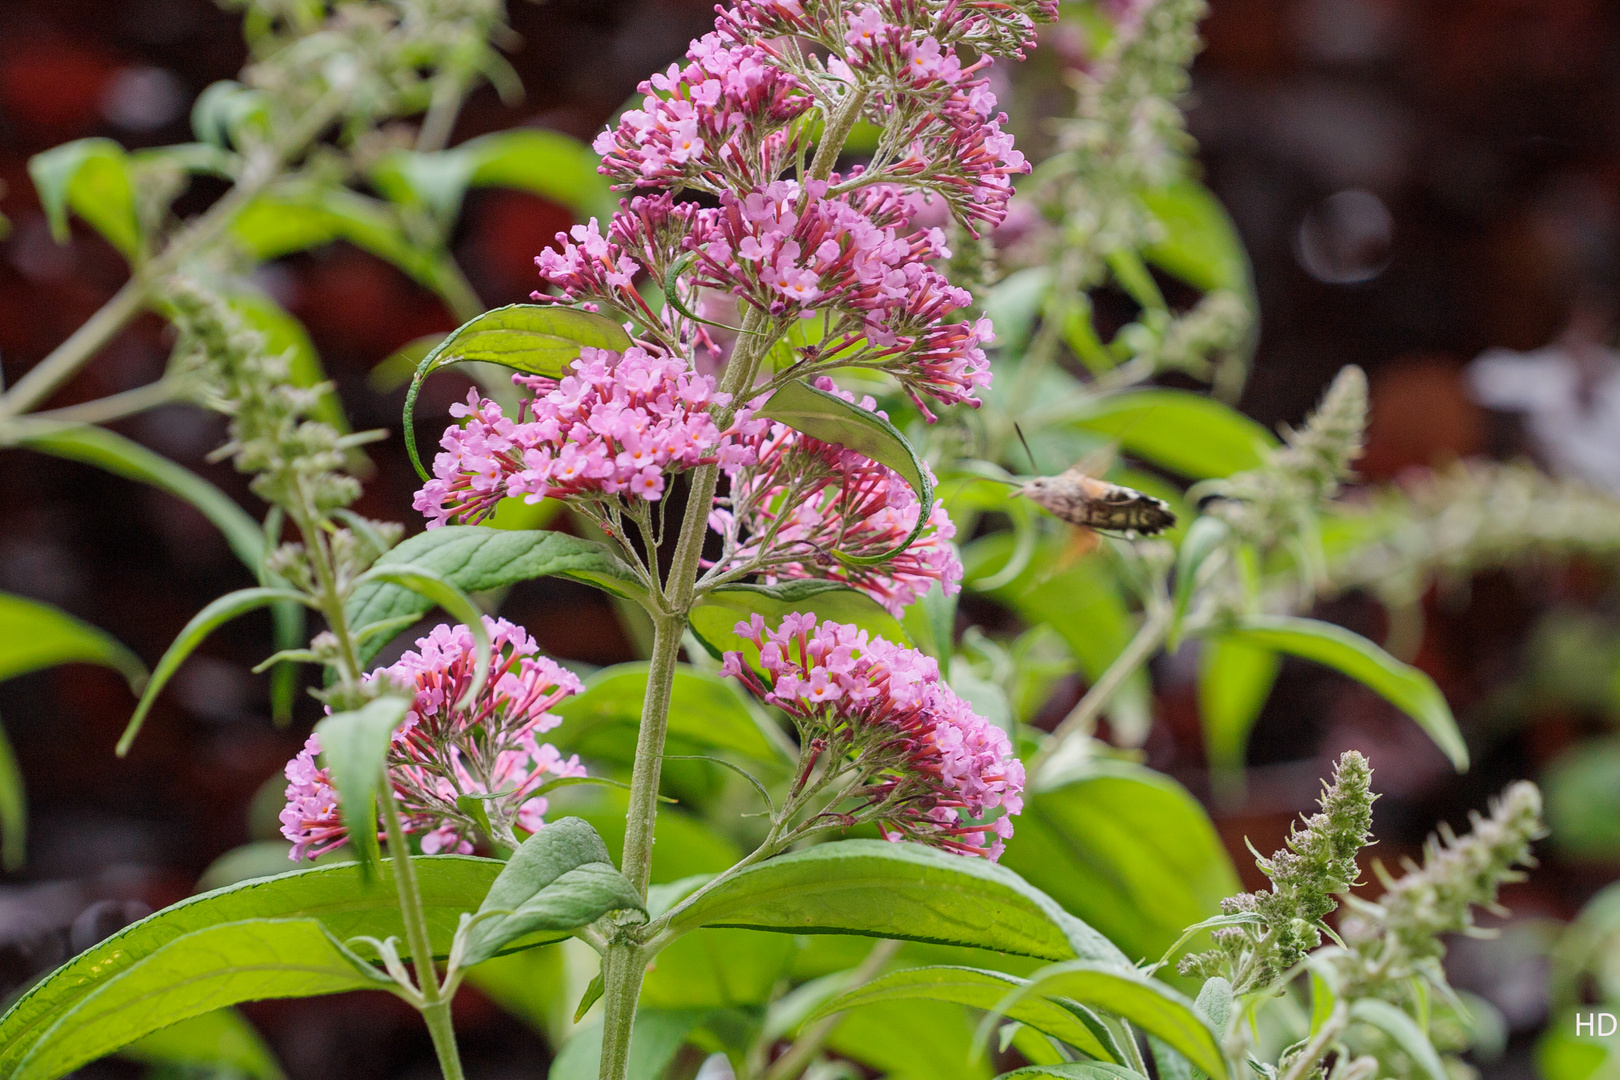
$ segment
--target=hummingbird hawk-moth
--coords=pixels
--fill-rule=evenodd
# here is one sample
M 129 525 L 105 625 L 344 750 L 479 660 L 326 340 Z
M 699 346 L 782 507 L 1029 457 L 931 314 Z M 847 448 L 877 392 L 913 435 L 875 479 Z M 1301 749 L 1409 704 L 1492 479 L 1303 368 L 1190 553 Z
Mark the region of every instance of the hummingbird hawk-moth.
M 1166 502 L 1127 487 L 1102 480 L 1088 474 L 1076 464 L 1059 475 L 1038 477 L 1023 485 L 1021 493 L 1056 516 L 1075 525 L 1095 530 L 1133 533 L 1144 536 L 1156 535 L 1173 525 L 1176 519 Z

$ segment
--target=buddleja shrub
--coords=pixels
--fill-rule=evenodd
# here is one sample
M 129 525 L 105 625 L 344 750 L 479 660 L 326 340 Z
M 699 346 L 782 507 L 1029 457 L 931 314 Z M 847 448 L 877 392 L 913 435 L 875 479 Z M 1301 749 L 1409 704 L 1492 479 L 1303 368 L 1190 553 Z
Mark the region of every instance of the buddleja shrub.
M 1448 841 L 1324 949 L 1325 918 L 1353 882 L 1372 802 L 1366 763 L 1347 756 L 1318 816 L 1262 867 L 1275 886 L 1193 926 L 1151 967 L 997 860 L 1016 852 L 1025 804 L 1091 782 L 1153 803 L 1199 851 L 1199 890 L 1231 893 L 1236 880 L 1203 814 L 1175 787 L 1107 754 L 1086 724 L 1160 643 L 1177 634 L 1241 632 L 1336 663 L 1406 704 L 1443 743 L 1456 731 L 1432 684 L 1351 636 L 1254 617 L 1244 567 L 1280 543 L 1267 524 L 1328 499 L 1355 453 L 1366 399 L 1356 372 L 1340 380 L 1312 424 L 1210 489 L 1214 507 L 1179 553 L 1127 536 L 1121 553 L 1157 606 L 1069 722 L 1043 747 L 1017 725 L 992 723 L 955 655 L 949 600 L 965 575 L 933 472 L 878 403 L 837 381 L 884 379 L 922 422 L 979 402 L 991 384 L 991 323 L 942 267 L 1002 221 L 1024 161 L 1003 129 L 986 69 L 1027 49 L 1052 0 L 743 0 L 596 140 L 602 172 L 626 198 L 540 255 L 537 302 L 477 315 L 422 357 L 408 400 L 436 369 L 471 361 L 515 368 L 456 407 L 414 503 L 429 527 L 417 535 L 355 513 L 354 436 L 210 273 L 202 222 L 131 247 L 136 301 L 158 302 L 179 331 L 172 376 L 192 398 L 229 416 L 228 455 L 272 509 L 243 546 L 261 584 L 221 598 L 196 616 L 155 669 L 121 747 L 128 748 L 165 681 L 211 629 L 252 609 L 318 614 L 326 628 L 267 657 L 266 665 L 316 665 L 326 714 L 288 769 L 282 828 L 294 859 L 353 855 L 198 895 L 125 929 L 43 979 L 0 1019 L 0 1074 L 50 1080 L 121 1047 L 160 1059 L 186 1040 L 256 1046 L 224 1006 L 247 1000 L 379 988 L 420 1010 L 448 1079 L 462 1076 L 449 1003 L 465 978 L 555 1013 L 558 971 L 496 967 L 499 958 L 573 939 L 601 958 L 573 1016 L 553 1076 L 655 1077 L 684 1043 L 721 1054 L 735 1074 L 779 1080 L 838 1074 L 836 1055 L 901 1075 L 984 1075 L 991 1033 L 1032 1063 L 1025 1076 L 1367 1077 L 1378 1071 L 1444 1078 L 1419 977 L 1446 994 L 1436 935 L 1461 928 L 1523 860 L 1538 827 L 1535 791 L 1521 786 L 1468 838 Z M 285 170 L 340 115 L 359 126 L 427 104 L 423 151 L 432 153 L 474 71 L 498 71 L 483 43 L 495 13 L 403 4 L 266 12 L 262 88 L 214 94 L 236 140 L 270 172 L 216 216 L 226 219 Z M 650 661 L 581 679 L 541 653 L 525 628 L 483 614 L 470 597 L 546 574 L 584 581 L 643 611 L 652 628 Z M 703 797 L 711 852 L 745 838 L 747 853 L 653 886 L 654 840 L 696 818 L 660 808 L 663 788 L 720 790 L 729 769 L 762 811 Z M 575 748 L 630 767 L 619 861 L 591 822 L 552 810 L 561 788 L 620 781 L 588 771 Z M 480 168 L 467 157 L 399 160 L 372 179 L 445 232 L 459 197 L 432 178 Z M 1024 864 L 1077 892 L 1067 857 L 1125 818 L 1103 808 L 1081 822 L 1032 814 Z M 1289 1046 L 1256 1044 L 1254 1020 L 1309 971 L 1316 1021 Z M 545 500 L 600 539 L 484 525 L 499 508 Z M 1180 870 L 1143 835 L 1131 849 L 1097 855 L 1121 879 L 1174 881 Z M 367 670 L 379 650 L 436 606 L 451 615 L 390 666 Z M 1215 948 L 1184 961 L 1180 984 L 1156 976 L 1192 936 L 1212 928 Z M 89 356 L 82 345 L 50 362 L 17 409 Z M 476 30 L 477 49 L 442 48 L 433 19 Z M 223 1064 L 272 1076 L 274 1062 L 245 1051 Z M 857 128 L 870 149 L 863 165 L 839 169 Z M 825 934 L 876 940 L 850 957 L 826 942 Z M 663 776 L 665 759 L 695 759 L 708 771 Z M 1045 765 L 1027 790 L 1021 750 Z M 333 57 L 371 57 L 362 77 Z M 1185 881 L 1166 889 L 1206 910 Z

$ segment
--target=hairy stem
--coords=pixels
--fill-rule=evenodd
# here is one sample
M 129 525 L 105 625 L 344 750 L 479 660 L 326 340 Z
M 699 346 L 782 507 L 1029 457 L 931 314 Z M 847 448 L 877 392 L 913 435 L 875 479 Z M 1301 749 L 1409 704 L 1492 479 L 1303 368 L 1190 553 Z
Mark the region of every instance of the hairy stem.
M 421 1012 L 430 1033 L 444 1080 L 465 1080 L 451 1018 L 451 1004 L 449 1000 L 442 1000 L 434 1004 L 424 1007 Z

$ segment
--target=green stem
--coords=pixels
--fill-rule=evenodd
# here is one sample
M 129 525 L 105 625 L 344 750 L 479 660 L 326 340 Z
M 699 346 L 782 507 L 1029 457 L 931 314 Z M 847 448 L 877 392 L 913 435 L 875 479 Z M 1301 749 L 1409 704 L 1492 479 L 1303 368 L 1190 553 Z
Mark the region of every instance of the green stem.
M 1029 769 L 1032 775 L 1047 757 L 1074 734 L 1091 734 L 1098 717 L 1129 676 L 1137 670 L 1162 645 L 1173 615 L 1170 604 L 1160 604 L 1150 610 L 1136 635 L 1063 721 L 1054 729 L 1045 746 L 1030 762 Z
M 465 1080 L 451 1018 L 451 1006 L 448 999 L 422 1008 L 421 1013 L 430 1033 L 444 1080 Z

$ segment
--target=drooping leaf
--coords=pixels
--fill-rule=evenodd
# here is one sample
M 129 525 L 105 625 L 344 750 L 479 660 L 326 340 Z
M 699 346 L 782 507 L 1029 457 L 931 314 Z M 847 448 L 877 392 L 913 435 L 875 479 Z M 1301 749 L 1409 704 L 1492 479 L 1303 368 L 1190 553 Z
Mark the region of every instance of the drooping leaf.
M 561 379 L 585 346 L 621 352 L 630 347 L 631 339 L 620 325 L 600 315 L 552 305 L 513 304 L 477 315 L 447 336 L 424 356 L 414 372 L 404 405 L 404 428 L 407 450 L 420 475 L 429 476 L 420 463 L 414 439 L 414 410 L 416 398 L 425 379 L 437 369 L 468 361 L 493 363 L 532 375 Z
M 27 166 L 54 238 L 59 243 L 69 242 L 68 210 L 78 214 L 129 260 L 139 254 L 141 240 L 128 155 L 118 143 L 106 138 L 85 138 L 54 147 L 31 158 Z
M 1281 663 L 1276 652 L 1234 635 L 1217 633 L 1202 639 L 1199 661 L 1198 700 L 1208 758 L 1212 767 L 1237 777 L 1242 767 L 1249 735 L 1274 685 Z
M 490 641 L 481 610 L 456 583 L 432 568 L 412 563 L 383 563 L 379 561 L 355 581 L 356 588 L 375 581 L 404 588 L 430 601 L 466 627 L 474 641 L 477 657 L 473 677 L 464 693 L 464 700 L 471 701 L 478 696 L 488 675 L 492 658 Z
M 1186 391 L 1163 389 L 1128 391 L 1092 400 L 1069 420 L 1075 427 L 1117 440 L 1125 451 L 1191 479 L 1221 477 L 1264 465 L 1265 451 L 1277 445 L 1277 439 L 1259 423 L 1209 397 Z
M 733 752 L 758 762 L 778 765 L 791 758 L 792 752 L 780 730 L 748 696 L 740 691 L 734 681 L 682 664 L 675 671 L 667 729 L 669 738 L 697 750 Z M 647 685 L 648 665 L 642 661 L 611 666 L 592 674 L 581 693 L 562 701 L 550 711 L 563 718 L 564 724 L 547 735 L 548 740 L 565 752 L 583 747 L 590 757 L 628 760 L 623 753 L 614 753 L 612 742 L 627 749 L 635 744 L 634 735 L 623 735 L 624 729 L 638 727 Z M 622 737 L 610 740 L 612 732 Z
M 1220 550 L 1230 535 L 1230 527 L 1220 518 L 1202 515 L 1193 521 L 1179 547 L 1175 575 L 1173 606 L 1173 620 L 1167 638 L 1167 644 L 1173 651 L 1180 637 L 1180 627 L 1189 607 L 1200 572 L 1207 561 Z
M 1042 958 L 1083 956 L 1106 963 L 1122 963 L 1122 956 L 1108 940 L 1011 871 L 988 861 L 951 855 L 918 845 L 862 840 L 843 840 L 810 847 L 747 868 L 684 907 L 677 907 L 669 929 L 676 934 L 702 926 L 728 926 L 796 933 L 837 933 L 970 946 Z
M 812 1018 L 829 1015 L 870 1002 L 922 998 L 951 1002 L 986 1011 L 995 1009 L 1012 991 L 1029 985 L 1026 979 L 994 971 L 966 967 L 941 965 L 905 969 L 891 973 L 835 997 L 815 1011 Z M 1042 997 L 1026 997 L 1007 1009 L 1005 1015 L 1064 1042 L 1087 1055 L 1102 1059 L 1116 1058 L 1118 1050 L 1105 1045 L 1098 1033 L 1105 1032 L 1096 1016 L 1083 1007 Z
M 1093 961 L 1079 960 L 1051 966 L 1031 976 L 1029 987 L 1019 992 L 1068 999 L 1118 1015 L 1162 1040 L 1213 1079 L 1224 1080 L 1227 1071 L 1217 1035 L 1189 998 L 1135 969 L 1101 965 Z
M 0 867 L 11 873 L 22 868 L 26 860 L 27 802 L 23 777 L 10 742 L 5 733 L 4 728 L 0 726 Z
M 1432 1080 L 1446 1080 L 1449 1075 L 1441 1058 L 1427 1036 L 1414 1019 L 1394 1004 L 1380 999 L 1364 998 L 1351 1003 L 1349 1011 L 1352 1019 L 1374 1026 L 1387 1034 L 1408 1057 Z
M 371 180 L 384 194 L 398 202 L 425 206 L 444 222 L 453 222 L 458 215 L 466 189 L 471 186 L 494 186 L 526 191 L 573 210 L 581 221 L 594 216 L 605 222 L 617 207 L 617 197 L 597 170 L 600 158 L 581 142 L 556 132 L 534 129 L 519 129 L 477 137 L 446 151 L 428 154 L 397 151 L 384 155 L 371 172 Z
M 410 709 L 410 702 L 403 697 L 389 696 L 376 699 L 354 710 L 329 715 L 316 725 L 315 732 L 339 798 L 340 810 L 351 843 L 360 854 L 363 865 L 370 873 L 379 858 L 377 831 L 377 793 L 384 776 L 386 757 L 393 733 Z
M 842 561 L 864 564 L 881 563 L 913 543 L 927 525 L 928 511 L 934 502 L 932 473 L 900 432 L 887 419 L 831 393 L 797 380 L 778 389 L 758 412 L 759 417 L 775 420 L 815 439 L 843 446 L 890 468 L 908 483 L 922 508 L 913 531 L 890 552 L 881 555 L 856 558 L 833 552 Z
M 620 595 L 639 595 L 639 582 L 631 569 L 601 544 L 551 531 L 501 530 L 472 526 L 445 526 L 410 537 L 383 555 L 375 566 L 414 566 L 435 572 L 465 592 L 476 593 L 543 576 L 566 576 Z M 375 580 L 357 586 L 345 607 L 355 630 L 411 615 L 421 616 L 433 606 L 431 600 L 401 586 Z M 387 644 L 387 638 L 371 637 L 361 647 L 362 660 L 368 660 Z
M 225 623 L 251 611 L 279 602 L 304 603 L 306 598 L 292 590 L 276 588 L 254 588 L 238 590 L 218 598 L 196 614 L 185 626 L 157 664 L 137 706 L 117 746 L 117 754 L 122 757 L 127 753 L 159 693 L 185 660 L 209 634 Z
M 11 1080 L 55 1080 L 76 1068 L 173 1024 L 235 1003 L 268 998 L 302 997 L 393 985 L 385 975 L 364 975 L 359 961 L 315 919 L 252 919 L 209 927 L 174 940 L 107 979 L 59 1015 L 20 1058 Z
M 1240 890 L 1240 882 L 1221 841 L 1200 803 L 1172 779 L 1143 767 L 1117 760 L 1091 759 L 1059 771 L 1043 770 L 1034 779 L 1001 862 L 1107 936 L 1131 958 L 1155 960 L 1180 936 L 1183 928 L 1219 912 L 1219 900 Z
M 1443 694 L 1427 674 L 1394 658 L 1371 641 L 1334 624 L 1299 617 L 1250 615 L 1223 629 L 1226 634 L 1254 647 L 1285 653 L 1326 665 L 1365 685 L 1408 714 L 1430 736 L 1460 772 L 1468 770 L 1469 752 Z
M 124 1047 L 120 1052 L 121 1056 L 149 1064 L 211 1069 L 261 1080 L 282 1080 L 284 1075 L 275 1057 L 254 1028 L 236 1010 L 227 1008 L 205 1013 L 161 1029 Z
M 226 494 L 194 473 L 135 442 L 106 429 L 91 425 L 74 426 L 19 424 L 11 436 L 17 444 L 39 452 L 92 465 L 117 475 L 146 483 L 190 503 L 222 532 L 236 555 L 255 574 L 262 561 L 264 545 L 261 527 Z
M 1202 183 L 1189 177 L 1182 177 L 1163 187 L 1145 190 L 1138 195 L 1163 228 L 1163 237 L 1143 252 L 1150 263 L 1204 291 L 1226 289 L 1241 292 L 1250 292 L 1250 269 L 1245 249 L 1232 221 L 1216 197 Z
M 119 671 L 137 692 L 147 679 L 145 667 L 129 650 L 105 633 L 52 606 L 9 594 L 0 593 L 0 681 L 48 667 L 68 663 L 92 663 Z
M 293 871 L 271 878 L 259 878 L 183 900 L 128 926 L 70 960 L 33 986 L 0 1019 L 0 1076 L 10 1076 L 23 1055 L 46 1028 L 88 994 L 140 960 L 188 933 L 246 919 L 317 919 L 341 940 L 356 936 L 405 937 L 392 880 L 392 859 L 379 863 L 379 881 L 367 887 L 357 863 L 343 863 Z M 461 913 L 475 909 L 504 865 L 496 860 L 456 855 L 413 857 L 430 937 L 436 956 L 446 956 Z M 566 935 L 542 933 L 511 946 L 512 951 L 562 939 Z
M 467 967 L 491 958 L 506 945 L 539 931 L 567 932 L 589 923 L 610 911 L 644 908 L 632 884 L 615 868 L 605 845 L 593 828 L 579 818 L 567 817 L 551 822 L 524 842 L 507 863 L 477 911 L 479 916 L 489 915 L 471 927 L 466 936 L 462 961 Z
M 840 583 L 823 580 L 795 580 L 772 585 L 737 584 L 724 586 L 705 593 L 688 616 L 691 629 L 708 651 L 717 658 L 727 651 L 741 651 L 750 662 L 757 658 L 758 649 L 733 631 L 738 622 L 747 623 L 752 614 L 760 614 L 768 627 L 775 628 L 784 616 L 795 611 L 813 613 L 821 620 L 856 625 L 873 636 L 909 646 L 910 640 L 899 622 L 868 595 Z

